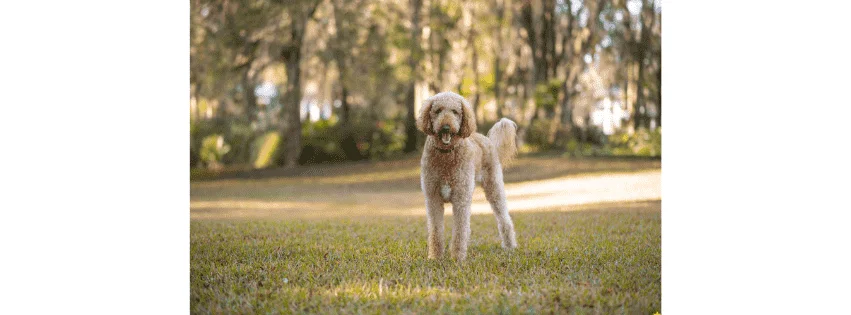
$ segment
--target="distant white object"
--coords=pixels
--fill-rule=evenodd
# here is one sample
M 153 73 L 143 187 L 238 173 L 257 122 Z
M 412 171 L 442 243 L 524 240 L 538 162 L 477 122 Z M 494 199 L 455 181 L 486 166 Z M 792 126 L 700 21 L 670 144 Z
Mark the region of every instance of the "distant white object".
M 267 81 L 262 84 L 256 87 L 254 91 L 255 96 L 257 96 L 258 100 L 261 104 L 267 105 L 271 104 L 271 99 L 276 96 L 277 96 L 277 92 L 276 87 L 272 82 Z
M 614 134 L 616 130 L 620 128 L 623 120 L 628 118 L 628 114 L 622 107 L 620 102 L 614 101 L 607 97 L 598 103 L 595 109 L 591 114 L 591 122 L 592 124 L 601 128 L 604 134 L 609 135 Z

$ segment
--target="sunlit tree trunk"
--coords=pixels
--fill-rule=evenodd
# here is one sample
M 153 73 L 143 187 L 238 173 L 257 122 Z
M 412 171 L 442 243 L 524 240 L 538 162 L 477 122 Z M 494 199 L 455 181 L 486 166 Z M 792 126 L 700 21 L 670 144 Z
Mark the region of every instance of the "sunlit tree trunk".
M 301 71 L 300 67 L 301 57 L 301 50 L 308 21 L 313 17 L 319 2 L 315 2 L 306 12 L 297 12 L 291 11 L 290 15 L 296 18 L 292 21 L 290 26 L 291 32 L 291 38 L 289 44 L 282 49 L 281 56 L 285 64 L 287 76 L 286 88 L 287 102 L 281 112 L 282 119 L 285 123 L 283 127 L 282 133 L 285 143 L 283 155 L 284 161 L 284 167 L 289 168 L 297 166 L 302 149 L 300 108 L 301 110 Z
M 415 114 L 416 104 L 416 83 L 418 79 L 418 67 L 420 55 L 420 40 L 421 34 L 420 17 L 420 13 L 422 5 L 422 0 L 411 0 L 412 8 L 412 42 L 411 53 L 409 59 L 409 66 L 411 70 L 411 76 L 406 101 L 407 112 L 406 115 L 406 140 L 403 152 L 412 152 L 417 150 L 417 143 L 418 132 L 416 128 L 416 118 Z
M 472 29 L 472 24 L 468 34 L 468 47 L 472 50 L 472 54 L 471 67 L 474 76 L 472 90 L 473 88 L 473 97 L 472 104 L 474 112 L 475 117 L 478 119 L 480 111 L 479 108 L 480 94 L 479 85 L 480 75 L 478 67 L 479 61 L 478 49 L 477 49 L 475 41 L 476 41 L 476 33 L 474 29 Z
M 502 90 L 503 73 L 502 68 L 502 52 L 504 48 L 503 33 L 503 25 L 505 21 L 505 12 L 506 0 L 497 0 L 496 9 L 497 20 L 496 37 L 496 44 L 493 51 L 494 57 L 494 81 L 493 90 L 496 108 L 497 120 L 504 117 L 503 108 L 504 104 Z

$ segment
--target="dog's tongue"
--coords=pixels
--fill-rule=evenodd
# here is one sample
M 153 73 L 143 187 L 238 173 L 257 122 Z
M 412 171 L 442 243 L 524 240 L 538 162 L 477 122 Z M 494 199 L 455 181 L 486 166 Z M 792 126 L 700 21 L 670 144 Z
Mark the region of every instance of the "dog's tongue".
M 447 132 L 448 133 L 442 133 L 441 135 L 441 139 L 444 144 L 450 144 L 451 140 L 451 134 Z

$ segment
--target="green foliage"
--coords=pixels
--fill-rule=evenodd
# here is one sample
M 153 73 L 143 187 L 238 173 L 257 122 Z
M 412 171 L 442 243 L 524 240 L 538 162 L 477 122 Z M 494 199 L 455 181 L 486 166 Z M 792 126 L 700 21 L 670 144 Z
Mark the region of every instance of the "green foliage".
M 277 132 L 271 131 L 273 132 L 268 132 L 254 140 L 252 147 L 251 156 L 250 160 L 254 168 L 265 168 L 270 166 L 274 163 L 274 158 L 278 155 L 282 145 L 280 134 Z
M 395 155 L 401 154 L 405 143 L 406 138 L 404 132 L 404 123 L 393 120 L 385 120 L 377 123 L 371 135 L 371 140 L 369 145 L 367 146 L 370 158 L 375 159 L 385 159 Z
M 539 119 L 532 121 L 531 125 L 528 129 L 526 135 L 526 144 L 536 149 L 541 150 L 547 150 L 552 148 L 552 144 L 547 140 L 550 128 L 550 122 L 546 120 Z
M 254 135 L 250 125 L 248 124 L 246 120 L 233 120 L 227 128 L 227 132 L 223 135 L 225 142 L 232 144 L 232 152 L 225 157 L 223 162 L 227 164 L 242 163 L 250 162 L 251 150 L 251 146 Z
M 458 92 L 458 94 L 459 94 L 468 99 L 472 97 L 474 90 L 473 92 L 474 84 L 474 78 L 471 76 L 464 76 L 462 79 L 460 88 Z
M 483 75 L 480 75 L 479 86 L 479 91 L 483 92 L 483 93 L 487 94 L 491 93 L 495 84 L 495 72 L 492 71 Z
M 321 120 L 314 122 L 307 121 L 302 124 L 302 141 L 303 147 L 302 154 L 299 160 L 300 164 L 311 164 L 332 161 L 337 162 L 345 160 L 345 155 L 340 145 L 342 138 L 341 130 L 337 126 L 337 119 L 333 120 Z
M 625 133 L 621 133 L 615 134 L 609 137 L 609 143 L 613 155 L 632 155 L 652 157 L 656 157 L 661 156 L 661 127 L 651 131 L 644 129 L 639 129 L 631 136 Z
M 546 111 L 539 121 L 518 123 L 531 125 L 526 142 L 540 150 L 563 146 L 576 128 L 569 122 L 563 122 L 551 140 L 548 123 L 557 107 L 564 80 L 571 80 L 571 107 L 585 113 L 595 105 L 600 93 L 623 83 L 649 88 L 647 101 L 653 101 L 659 91 L 661 70 L 659 13 L 646 6 L 641 7 L 649 16 L 630 16 L 625 2 L 604 1 L 593 5 L 582 1 L 555 2 L 555 11 L 539 7 L 528 12 L 539 16 L 524 16 L 531 3 L 433 1 L 422 3 L 419 24 L 422 36 L 414 42 L 411 3 L 401 1 L 319 1 L 313 0 L 271 1 L 237 0 L 228 2 L 201 0 L 190 4 L 190 93 L 196 101 L 190 148 L 191 166 L 201 165 L 201 143 L 208 135 L 220 135 L 231 148 L 230 152 L 214 158 L 220 164 L 269 165 L 280 161 L 258 161 L 258 150 L 273 141 L 265 135 L 258 141 L 258 128 L 281 129 L 282 118 L 251 114 L 258 109 L 248 103 L 241 87 L 272 81 L 276 85 L 283 85 L 287 78 L 281 53 L 297 46 L 304 47 L 299 64 L 303 71 L 300 80 L 322 82 L 321 91 L 331 91 L 329 101 L 338 100 L 340 87 L 345 87 L 351 101 L 351 133 L 343 133 L 337 125 L 305 122 L 303 163 L 339 161 L 344 150 L 348 159 L 384 159 L 397 155 L 405 137 L 398 111 L 412 80 L 435 89 L 455 89 L 444 86 L 445 78 L 461 78 L 459 93 L 471 99 L 477 86 L 481 105 L 486 105 L 500 95 L 499 111 L 514 118 L 528 117 L 525 100 L 528 91 L 516 87 L 537 80 L 531 95 L 537 110 Z M 637 139 L 629 144 L 608 146 L 595 135 L 582 139 L 595 145 L 576 145 L 575 155 L 659 155 L 653 139 Z M 555 49 L 541 32 L 532 32 L 518 20 L 535 23 L 543 22 L 549 17 L 554 19 L 554 34 L 565 37 L 568 50 Z M 645 59 L 642 77 L 626 68 Z M 479 80 L 475 82 L 471 49 L 477 53 Z M 636 22 L 650 32 L 637 37 L 633 29 Z M 597 23 L 596 28 L 578 23 L 581 15 Z M 632 23 L 615 23 L 611 20 L 619 12 Z M 274 102 L 263 109 L 267 115 L 280 108 Z M 581 58 L 587 53 L 593 55 L 595 63 L 585 64 Z M 516 53 L 527 47 L 537 49 L 536 54 Z M 481 106 L 486 118 L 492 116 L 491 106 Z M 416 53 L 414 70 L 409 64 L 411 53 Z M 600 46 L 603 38 L 610 38 L 610 44 Z M 537 82 L 545 72 L 548 80 Z M 543 71 L 530 74 L 528 68 Z M 278 138 L 279 146 L 288 139 Z M 502 77 L 496 79 L 496 66 Z
M 476 83 L 478 84 L 478 91 L 483 95 L 488 95 L 493 89 L 495 73 L 491 72 L 486 74 L 480 74 L 479 81 L 475 83 L 475 79 L 473 75 L 467 75 L 462 78 L 461 87 L 458 93 L 466 98 L 471 99 L 474 93 L 473 89 Z
M 558 97 L 564 83 L 564 80 L 553 79 L 548 82 L 538 84 L 535 89 L 535 101 L 537 106 L 546 110 L 551 113 L 557 105 Z
M 593 156 L 600 155 L 599 152 L 600 150 L 595 147 L 594 144 L 587 142 L 580 142 L 572 138 L 565 145 L 565 152 L 567 155 L 581 157 Z
M 594 143 L 590 142 L 581 142 L 572 138 L 565 143 L 565 154 L 572 156 L 584 157 L 591 156 L 628 156 L 657 157 L 661 157 L 661 128 L 651 131 L 644 129 L 640 129 L 631 135 L 624 132 L 614 134 Z M 596 135 L 601 134 L 590 128 L 589 133 L 596 139 Z
M 206 137 L 202 140 L 200 151 L 200 160 L 213 169 L 221 166 L 222 157 L 230 151 L 230 145 L 227 144 L 222 136 L 218 134 L 214 134 Z
M 405 143 L 404 122 L 388 119 L 372 123 L 362 120 L 352 121 L 351 131 L 361 155 L 374 160 L 386 159 L 401 154 Z M 304 122 L 302 134 L 304 149 L 300 160 L 301 164 L 311 164 L 327 162 L 338 162 L 346 160 L 346 155 L 342 148 L 343 136 L 342 126 L 335 120 L 328 121 Z

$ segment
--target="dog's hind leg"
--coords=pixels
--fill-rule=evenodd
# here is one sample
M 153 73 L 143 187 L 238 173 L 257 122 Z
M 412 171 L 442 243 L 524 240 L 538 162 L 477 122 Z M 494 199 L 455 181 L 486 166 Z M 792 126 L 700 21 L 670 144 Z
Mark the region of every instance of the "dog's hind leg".
M 503 248 L 512 249 L 517 247 L 516 237 L 512 220 L 508 212 L 506 197 L 504 186 L 502 170 L 499 163 L 491 167 L 483 169 L 483 175 L 482 186 L 485 192 L 486 197 L 491 206 L 497 222 L 499 233 Z

